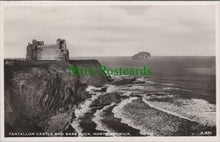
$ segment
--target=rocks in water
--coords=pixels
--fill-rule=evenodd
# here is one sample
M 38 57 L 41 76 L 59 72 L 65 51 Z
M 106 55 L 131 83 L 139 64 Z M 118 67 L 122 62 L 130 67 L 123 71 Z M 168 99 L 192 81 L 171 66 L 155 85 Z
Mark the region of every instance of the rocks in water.
M 97 88 L 91 90 L 94 92 L 106 92 L 107 88 L 108 87 L 100 87 L 102 88 Z
M 134 76 L 121 76 L 119 77 L 114 77 L 110 78 L 113 80 L 108 80 L 109 82 L 109 84 L 116 85 L 121 85 L 130 84 L 136 81 L 136 77 Z
M 115 80 L 113 81 L 109 84 L 118 85 L 131 84 L 132 83 L 137 79 L 135 78 L 127 78 L 129 79 Z
M 117 103 L 120 102 L 120 98 L 121 99 L 119 94 L 115 93 L 106 93 L 106 94 L 99 97 L 94 101 L 92 102 L 91 107 L 103 107 L 107 105 L 109 105 L 113 102 Z
M 136 54 L 133 56 L 132 55 L 132 59 L 143 60 L 144 60 L 151 57 L 151 54 L 149 52 L 145 52 L 144 51 L 140 52 Z

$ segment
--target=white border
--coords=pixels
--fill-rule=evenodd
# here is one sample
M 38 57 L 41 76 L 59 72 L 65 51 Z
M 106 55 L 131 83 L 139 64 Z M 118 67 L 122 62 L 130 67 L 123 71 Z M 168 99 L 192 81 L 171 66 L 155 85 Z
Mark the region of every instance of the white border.
M 219 65 L 220 61 L 220 27 L 219 29 L 220 23 L 220 3 L 219 1 L 216 5 L 216 9 L 215 13 L 216 19 L 216 23 L 215 28 L 216 26 L 216 32 L 215 36 L 216 40 L 216 107 L 217 105 L 216 110 L 216 119 L 217 123 L 216 123 L 217 128 L 216 129 L 218 137 L 219 137 L 220 137 L 220 121 L 219 123 L 220 117 L 220 111 L 219 113 L 220 109 L 219 107 L 220 101 L 220 90 L 219 86 L 220 82 L 220 63 Z M 219 138 L 219 142 L 220 142 L 220 138 Z
M 3 135 L 4 137 L 4 132 L 2 128 L 4 126 L 3 122 L 4 124 L 4 23 L 3 25 L 4 17 L 4 10 L 3 5 L 0 1 L 0 61 L 1 59 L 0 64 L 0 92 L 1 92 L 0 96 L 1 106 L 0 110 L 1 114 L 0 121 L 1 121 L 0 126 L 1 126 L 0 133 L 0 142 L 2 138 Z
M 220 8 L 220 1 L 196 1 L 192 2 L 180 1 L 165 1 L 167 2 L 157 1 L 151 2 L 149 1 L 145 2 L 141 1 L 137 2 L 138 1 L 129 1 L 125 2 L 121 1 L 68 1 L 60 2 L 62 1 L 51 1 L 47 2 L 39 1 L 5 1 L 1 3 L 1 10 L 0 8 L 1 13 L 0 22 L 1 22 L 0 26 L 0 34 L 1 40 L 0 38 L 1 47 L 0 52 L 1 64 L 1 77 L 0 75 L 1 83 L 0 81 L 1 89 L 0 87 L 1 94 L 1 98 L 4 98 L 4 85 L 3 66 L 4 50 L 3 46 L 4 40 L 4 16 L 3 12 L 5 7 L 20 6 L 103 6 L 132 5 L 167 5 L 171 6 L 184 5 L 206 5 L 215 6 L 216 20 L 216 50 L 216 95 L 216 106 L 217 104 L 216 110 L 217 124 L 216 122 L 217 132 L 217 136 L 207 136 L 173 137 L 118 137 L 37 137 L 15 138 L 5 138 L 4 135 L 4 99 L 1 99 L 1 134 L 0 132 L 1 137 L 0 141 L 128 141 L 126 142 L 133 141 L 146 141 L 163 142 L 167 141 L 172 142 L 176 141 L 180 142 L 184 142 L 188 141 L 193 142 L 220 142 L 220 126 L 219 122 L 220 118 L 219 106 L 220 100 L 220 92 L 219 88 L 220 78 L 220 64 L 219 66 L 220 59 L 220 55 L 219 32 Z

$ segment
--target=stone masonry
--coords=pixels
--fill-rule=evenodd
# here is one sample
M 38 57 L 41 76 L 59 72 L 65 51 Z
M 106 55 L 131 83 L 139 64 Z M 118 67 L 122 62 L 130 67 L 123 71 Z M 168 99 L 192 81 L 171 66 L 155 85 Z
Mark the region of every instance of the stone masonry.
M 29 61 L 46 60 L 51 60 L 64 61 L 68 62 L 69 60 L 69 52 L 66 46 L 66 43 L 64 39 L 57 39 L 56 44 L 47 44 L 45 45 L 43 41 L 32 40 L 32 43 L 28 43 L 27 49 L 26 60 Z

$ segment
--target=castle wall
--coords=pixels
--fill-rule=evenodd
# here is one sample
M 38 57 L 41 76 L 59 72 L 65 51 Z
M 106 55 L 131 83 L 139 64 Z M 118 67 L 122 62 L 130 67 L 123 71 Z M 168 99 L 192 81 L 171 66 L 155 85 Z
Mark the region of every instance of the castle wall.
M 37 51 L 37 60 L 55 60 L 64 61 L 65 59 L 64 55 L 58 45 L 54 44 L 50 44 L 52 45 L 48 45 L 38 46 Z
M 26 56 L 26 60 L 29 61 L 46 60 L 64 61 L 67 62 L 69 61 L 69 52 L 66 46 L 66 43 L 64 39 L 57 39 L 56 44 L 52 44 L 44 45 L 44 42 L 42 41 L 32 40 L 32 44 L 30 43 L 28 43 Z

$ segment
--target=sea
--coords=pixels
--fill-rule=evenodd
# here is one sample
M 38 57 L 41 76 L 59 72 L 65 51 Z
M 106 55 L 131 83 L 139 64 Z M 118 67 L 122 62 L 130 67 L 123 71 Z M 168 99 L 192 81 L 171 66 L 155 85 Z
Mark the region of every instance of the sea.
M 106 92 L 96 91 L 101 89 L 101 87 L 88 86 L 87 91 L 91 94 L 91 98 L 82 103 L 78 108 L 74 108 L 76 117 L 73 122 L 72 126 L 80 136 L 211 136 L 216 135 L 216 58 L 213 56 L 174 56 L 170 57 L 164 56 L 154 56 L 145 60 L 135 60 L 130 57 L 88 57 L 72 58 L 75 59 L 97 59 L 100 63 L 108 68 L 143 68 L 144 64 L 147 68 L 151 68 L 152 75 L 139 75 L 135 76 L 136 80 L 132 82 L 123 84 L 107 84 L 103 87 L 107 88 Z M 114 80 L 122 80 L 132 78 L 128 75 L 113 75 L 110 77 Z M 95 106 L 94 103 L 98 100 L 108 100 L 108 102 L 101 106 Z

